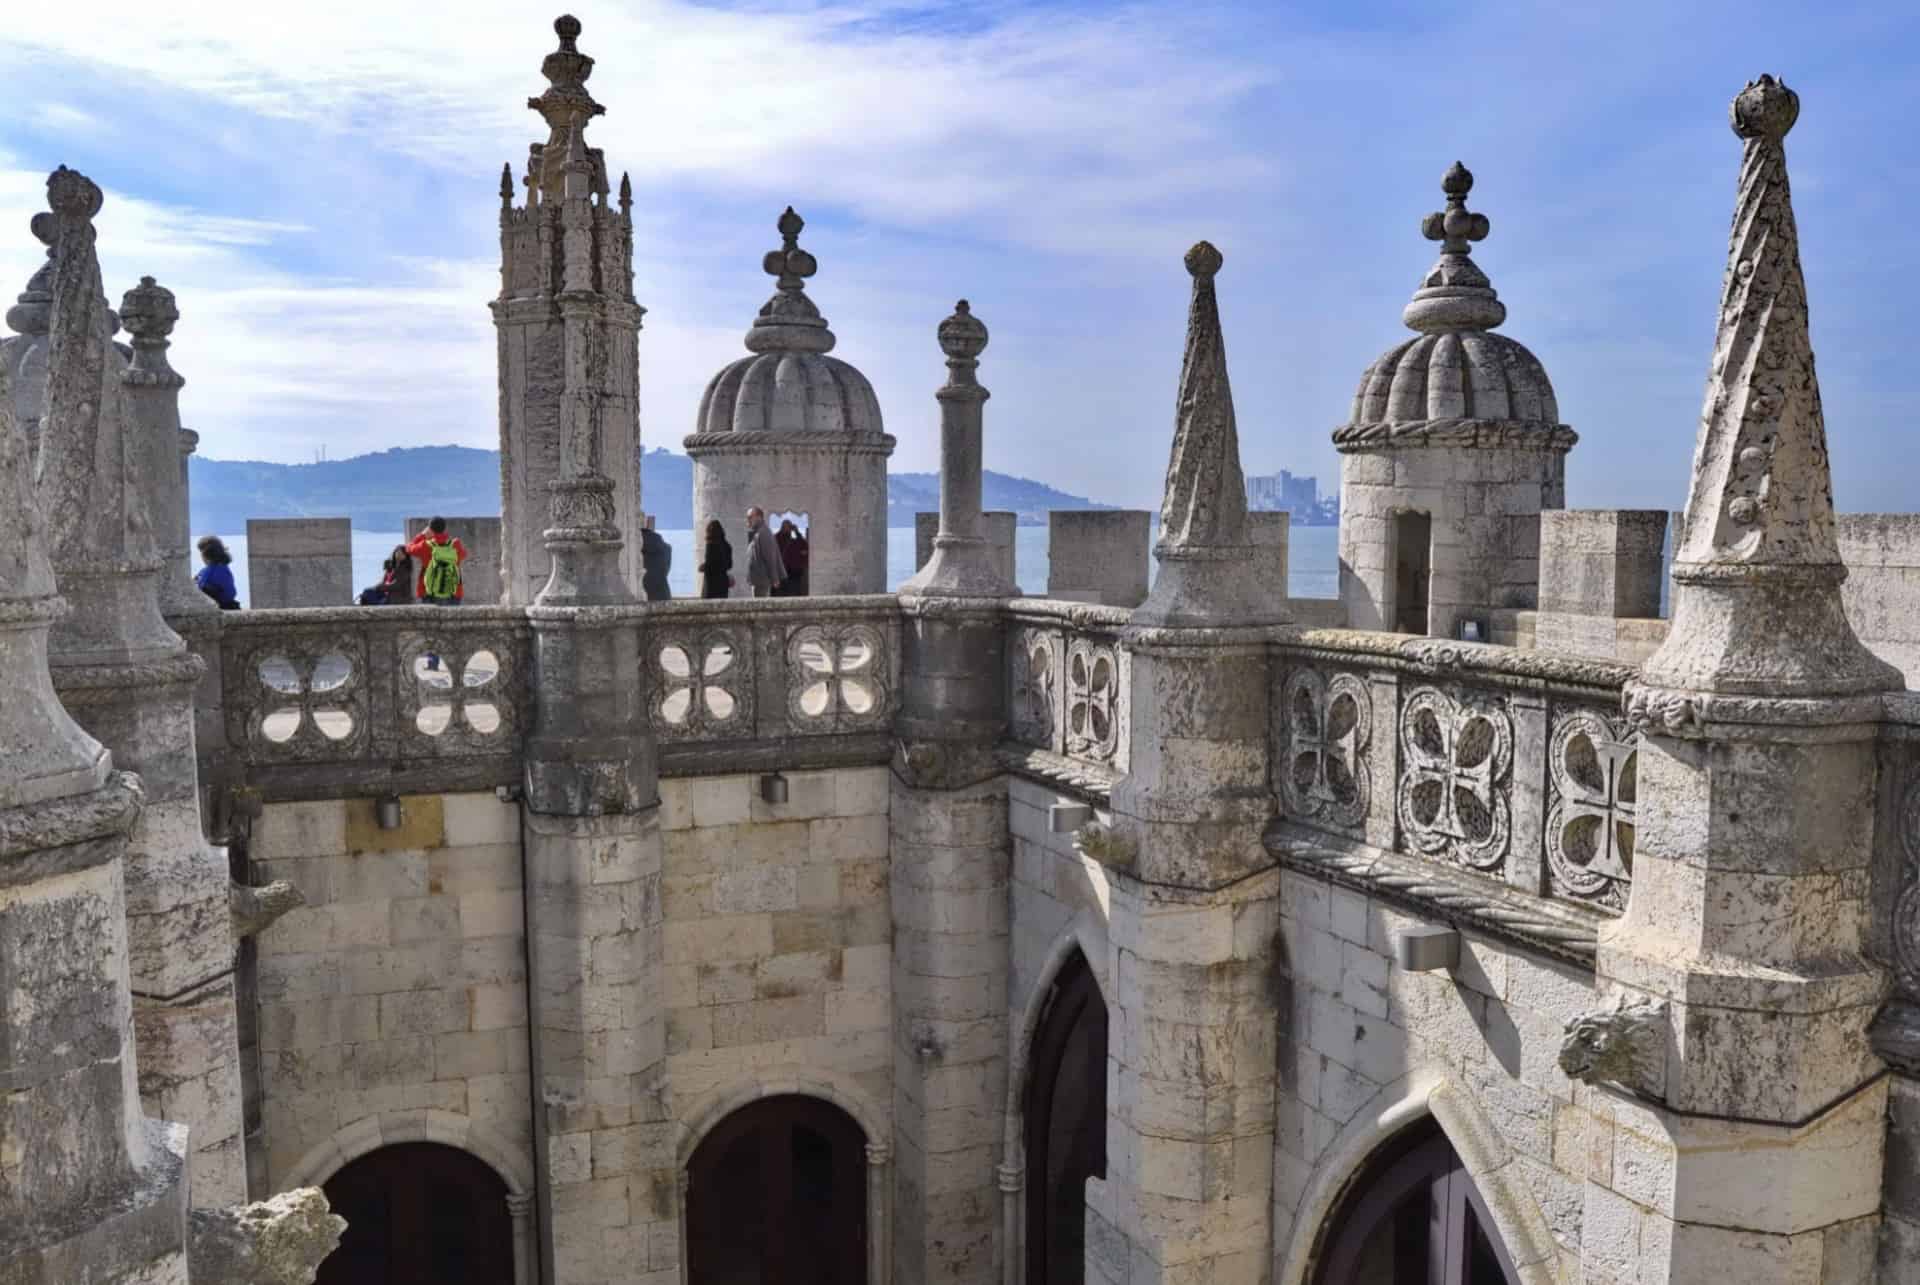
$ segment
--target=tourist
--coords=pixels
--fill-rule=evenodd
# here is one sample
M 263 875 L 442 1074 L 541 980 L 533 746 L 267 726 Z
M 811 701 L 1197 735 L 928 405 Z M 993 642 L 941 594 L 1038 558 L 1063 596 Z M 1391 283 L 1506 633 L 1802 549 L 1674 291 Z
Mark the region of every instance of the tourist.
M 415 587 L 417 600 L 430 605 L 458 606 L 464 598 L 464 587 L 461 565 L 468 555 L 463 543 L 447 533 L 445 518 L 434 515 L 425 530 L 406 547 L 408 557 L 422 566 Z M 427 671 L 438 671 L 440 659 L 436 653 L 427 653 Z
M 413 586 L 411 574 L 411 559 L 405 545 L 397 545 L 382 565 L 383 576 L 380 582 L 361 591 L 358 599 L 359 605 L 375 606 L 382 605 L 406 605 L 412 602 Z
M 783 519 L 776 539 L 787 580 L 775 590 L 775 596 L 803 597 L 808 595 L 807 581 L 809 548 L 807 536 L 800 530 L 792 519 Z
M 763 598 L 773 595 L 785 581 L 786 575 L 778 544 L 766 522 L 763 510 L 757 506 L 747 509 L 748 575 L 752 598 Z
M 218 536 L 206 535 L 196 543 L 204 565 L 196 575 L 195 582 L 199 589 L 223 610 L 238 610 L 237 589 L 230 567 L 232 560 L 231 554 Z
M 725 536 L 723 524 L 715 518 L 707 523 L 703 559 L 698 568 L 702 578 L 701 598 L 706 599 L 725 599 L 735 582 L 732 574 L 733 556 L 731 546 Z
M 672 598 L 669 581 L 673 550 L 671 544 L 657 533 L 653 514 L 645 518 L 642 534 L 643 592 L 647 601 L 666 601 Z

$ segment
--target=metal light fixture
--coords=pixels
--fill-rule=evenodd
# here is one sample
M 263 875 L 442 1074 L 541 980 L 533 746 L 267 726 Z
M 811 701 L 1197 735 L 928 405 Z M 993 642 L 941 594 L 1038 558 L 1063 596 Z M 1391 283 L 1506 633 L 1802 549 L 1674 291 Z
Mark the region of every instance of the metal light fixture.
M 1429 972 L 1450 969 L 1458 964 L 1461 940 L 1457 931 L 1448 927 L 1436 925 L 1420 925 L 1404 929 L 1395 936 L 1393 941 L 1396 963 L 1405 972 Z
M 375 807 L 376 821 L 379 828 L 383 830 L 393 830 L 401 827 L 403 820 L 402 805 L 398 796 L 389 796 L 377 800 Z
M 761 796 L 764 802 L 770 805 L 778 805 L 787 803 L 789 796 L 789 783 L 785 775 L 777 772 L 762 775 L 759 782 Z
M 1052 833 L 1059 834 L 1075 833 L 1094 819 L 1093 807 L 1083 803 L 1067 802 L 1056 802 L 1049 807 L 1049 826 Z

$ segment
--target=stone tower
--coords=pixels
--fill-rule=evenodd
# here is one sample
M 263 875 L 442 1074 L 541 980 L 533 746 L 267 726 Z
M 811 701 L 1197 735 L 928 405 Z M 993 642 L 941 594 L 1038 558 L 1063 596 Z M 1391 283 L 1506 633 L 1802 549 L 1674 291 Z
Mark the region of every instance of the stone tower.
M 551 563 L 544 544 L 549 484 L 559 477 L 567 435 L 593 442 L 600 455 L 588 464 L 612 481 L 621 537 L 620 572 L 633 585 L 639 585 L 640 513 L 638 398 L 638 335 L 644 310 L 632 296 L 631 182 L 623 175 L 617 211 L 608 204 L 609 186 L 602 151 L 584 146 L 583 131 L 603 110 L 585 87 L 595 61 L 577 50 L 580 21 L 564 15 L 553 24 L 561 43 L 541 64 L 550 88 L 527 104 L 547 121 L 548 141 L 531 145 L 522 206 L 515 207 L 510 165 L 501 176 L 502 290 L 492 307 L 498 332 L 503 538 L 502 601 L 527 605 L 545 584 Z
M 1530 350 L 1495 332 L 1507 311 L 1471 255 L 1471 244 L 1488 236 L 1489 220 L 1465 207 L 1474 176 L 1457 161 L 1442 179 L 1447 208 L 1425 217 L 1423 234 L 1442 243 L 1441 255 L 1402 314 L 1416 337 L 1394 346 L 1367 368 L 1356 393 L 1350 421 L 1332 434 L 1342 458 L 1340 589 L 1353 627 L 1453 637 L 1463 619 L 1484 620 L 1488 608 L 1535 606 L 1538 586 L 1539 513 L 1564 507 L 1564 457 L 1578 437 L 1561 422 L 1548 375 Z
M 896 441 L 884 432 L 879 404 L 867 379 L 847 362 L 828 356 L 837 340 L 804 288 L 817 269 L 816 258 L 796 245 L 805 222 L 789 207 L 777 222 L 784 244 L 764 257 L 763 269 L 777 278 L 777 291 L 760 310 L 745 339 L 750 356 L 734 361 L 716 375 L 703 394 L 695 432 L 684 440 L 693 463 L 695 542 L 700 545 L 707 522 L 716 518 L 734 532 L 737 551 L 744 512 L 750 507 L 808 514 L 810 591 L 816 595 L 881 592 L 886 586 L 886 463 Z M 746 593 L 743 552 L 736 552 L 737 593 Z

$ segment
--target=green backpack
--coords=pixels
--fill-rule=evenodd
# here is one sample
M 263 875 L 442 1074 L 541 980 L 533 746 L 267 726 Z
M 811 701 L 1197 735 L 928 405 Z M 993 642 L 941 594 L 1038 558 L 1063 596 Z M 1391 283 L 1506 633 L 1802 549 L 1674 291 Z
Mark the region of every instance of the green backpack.
M 424 587 L 427 597 L 435 599 L 446 599 L 457 597 L 461 581 L 458 552 L 451 539 L 443 543 L 431 544 L 428 564 L 424 572 Z

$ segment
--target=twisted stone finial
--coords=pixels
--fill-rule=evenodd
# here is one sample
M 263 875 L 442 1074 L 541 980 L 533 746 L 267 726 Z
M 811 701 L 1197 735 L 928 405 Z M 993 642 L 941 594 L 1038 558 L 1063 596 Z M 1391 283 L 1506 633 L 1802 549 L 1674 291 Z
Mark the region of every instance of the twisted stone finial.
M 943 353 L 954 361 L 974 361 L 988 344 L 988 331 L 984 324 L 972 315 L 968 301 L 963 299 L 956 302 L 954 314 L 941 322 L 937 330 L 937 338 Z
M 1764 74 L 1749 83 L 1730 105 L 1730 120 L 1733 131 L 1741 139 L 1762 139 L 1778 142 L 1793 128 L 1799 113 L 1799 99 L 1797 94 L 1773 76 Z
M 1507 312 L 1484 273 L 1471 259 L 1471 245 L 1490 234 L 1490 221 L 1485 215 L 1467 210 L 1465 201 L 1474 184 L 1474 175 L 1458 160 L 1444 174 L 1441 186 L 1446 198 L 1445 209 L 1427 214 L 1420 225 L 1424 238 L 1441 242 L 1441 255 L 1402 314 L 1408 328 L 1430 334 L 1490 329 L 1502 324 Z
M 817 273 L 817 260 L 809 253 L 798 248 L 797 239 L 806 224 L 789 204 L 776 224 L 784 242 L 780 249 L 768 252 L 763 261 L 763 271 L 778 278 L 777 287 L 784 291 L 798 291 L 804 289 L 804 281 Z

